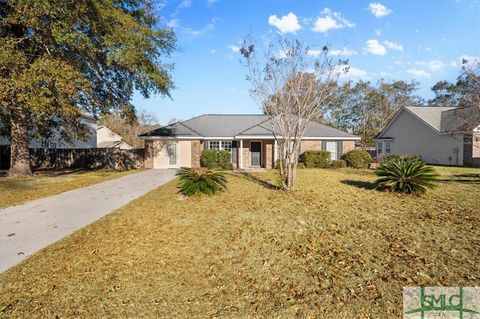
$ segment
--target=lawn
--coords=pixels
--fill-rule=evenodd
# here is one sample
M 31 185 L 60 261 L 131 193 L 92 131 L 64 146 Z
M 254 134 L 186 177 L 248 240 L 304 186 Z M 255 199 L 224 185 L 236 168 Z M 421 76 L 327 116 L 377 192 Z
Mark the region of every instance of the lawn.
M 174 181 L 155 190 L 95 223 L 48 247 L 0 276 L 0 310 L 2 305 L 4 318 L 186 318 L 201 317 L 216 318 L 260 317 L 291 318 L 401 318 L 403 286 L 478 286 L 480 282 L 480 178 L 478 169 L 439 168 L 445 181 L 437 188 L 420 197 L 379 192 L 372 189 L 374 177 L 370 171 L 338 170 L 300 170 L 297 189 L 289 193 L 274 190 L 242 177 L 230 177 L 230 188 L 218 196 L 187 198 L 177 195 Z M 273 171 L 257 177 L 273 180 Z
M 67 191 L 105 181 L 111 179 L 120 177 L 135 172 L 135 170 L 125 171 L 103 170 L 96 170 L 94 171 L 84 171 L 58 175 L 41 175 L 30 177 L 0 177 L 0 209 L 13 205 L 17 205 L 28 201 L 58 194 Z

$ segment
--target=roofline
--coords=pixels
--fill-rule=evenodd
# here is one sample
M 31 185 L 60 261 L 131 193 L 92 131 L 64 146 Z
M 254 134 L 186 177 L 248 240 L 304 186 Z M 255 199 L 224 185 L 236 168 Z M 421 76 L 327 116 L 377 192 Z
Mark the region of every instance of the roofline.
M 217 137 L 219 136 L 208 137 L 198 136 L 200 137 L 188 136 L 140 136 L 141 139 L 148 140 L 163 140 L 161 139 L 170 140 L 176 140 L 174 139 L 183 140 L 234 140 L 257 139 L 275 139 L 274 135 L 246 135 L 238 136 L 239 135 L 231 137 Z M 353 137 L 312 137 L 308 136 L 301 139 L 304 140 L 361 140 L 361 137 L 351 136 Z

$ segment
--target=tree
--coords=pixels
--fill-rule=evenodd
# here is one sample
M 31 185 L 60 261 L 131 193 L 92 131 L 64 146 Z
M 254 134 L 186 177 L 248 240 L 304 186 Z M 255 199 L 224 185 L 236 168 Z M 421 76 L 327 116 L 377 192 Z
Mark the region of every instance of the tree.
M 280 159 L 280 176 L 283 190 L 289 190 L 294 188 L 301 141 L 310 121 L 321 116 L 323 112 L 322 108 L 327 105 L 335 92 L 336 84 L 339 75 L 346 67 L 346 61 L 335 61 L 327 56 L 328 48 L 324 47 L 321 55 L 317 58 L 313 58 L 307 55 L 309 47 L 298 41 L 279 40 L 280 51 L 275 51 L 275 46 L 271 45 L 265 53 L 265 59 L 261 59 L 258 54 L 259 50 L 250 36 L 244 43 L 240 51 L 244 58 L 248 69 L 248 79 L 252 87 L 251 91 L 271 120 L 274 137 L 279 147 Z
M 144 148 L 144 141 L 138 137 L 139 135 L 155 129 L 159 128 L 158 119 L 154 115 L 149 113 L 144 110 L 138 112 L 134 121 L 128 121 L 119 114 L 117 113 L 111 113 L 104 116 L 99 121 L 114 132 L 120 135 L 125 142 L 136 148 Z
M 418 88 L 418 83 L 414 82 L 409 83 L 402 81 L 398 81 L 386 82 L 382 80 L 375 85 L 368 82 L 360 81 L 356 83 L 347 82 L 337 87 L 337 91 L 336 98 L 331 101 L 332 105 L 327 120 L 338 128 L 350 131 L 362 137 L 361 143 L 363 148 L 373 144 L 373 139 L 387 124 L 395 113 L 402 107 L 422 104 L 422 99 L 414 93 Z
M 105 114 L 115 110 L 127 118 L 134 118 L 135 109 L 129 100 L 136 89 L 147 98 L 152 92 L 168 96 L 173 86 L 170 73 L 173 67 L 160 61 L 175 50 L 175 37 L 172 31 L 160 27 L 151 0 L 89 0 L 85 1 L 69 0 L 0 0 L 0 107 L 9 120 L 6 130 L 10 131 L 11 153 L 11 168 L 9 174 L 30 175 L 28 140 L 36 135 L 45 136 L 58 129 L 67 140 L 86 137 L 86 131 L 79 121 L 81 113 Z

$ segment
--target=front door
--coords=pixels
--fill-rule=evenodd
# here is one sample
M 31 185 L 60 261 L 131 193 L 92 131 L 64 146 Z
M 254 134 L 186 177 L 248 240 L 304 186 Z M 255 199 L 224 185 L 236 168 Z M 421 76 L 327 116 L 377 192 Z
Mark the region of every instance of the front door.
M 257 166 L 257 167 L 261 166 L 261 151 L 262 143 L 260 142 L 251 142 L 250 149 L 250 166 Z

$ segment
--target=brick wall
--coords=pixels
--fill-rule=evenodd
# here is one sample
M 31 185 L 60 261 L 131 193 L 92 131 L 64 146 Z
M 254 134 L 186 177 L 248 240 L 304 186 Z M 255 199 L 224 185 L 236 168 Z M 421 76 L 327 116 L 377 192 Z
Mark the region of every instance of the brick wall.
M 145 152 L 144 167 L 147 168 L 153 168 L 154 153 L 153 148 L 153 140 L 145 140 L 144 144 Z
M 351 150 L 355 149 L 355 141 L 343 141 L 342 144 L 342 150 L 343 154 L 344 154 Z
M 243 168 L 249 168 L 250 166 L 250 140 L 243 140 L 243 160 L 242 158 L 243 164 Z
M 264 140 L 263 143 L 263 154 L 262 166 L 268 169 L 272 169 L 273 167 L 273 149 L 274 141 L 272 140 Z
M 306 151 L 313 150 L 322 150 L 322 141 L 318 140 L 305 140 L 300 142 L 300 152 L 302 153 Z
M 200 167 L 200 157 L 204 147 L 203 146 L 203 141 L 199 140 L 192 140 L 191 143 L 191 166 L 194 167 Z

